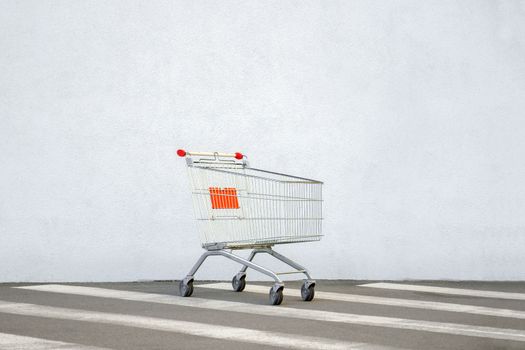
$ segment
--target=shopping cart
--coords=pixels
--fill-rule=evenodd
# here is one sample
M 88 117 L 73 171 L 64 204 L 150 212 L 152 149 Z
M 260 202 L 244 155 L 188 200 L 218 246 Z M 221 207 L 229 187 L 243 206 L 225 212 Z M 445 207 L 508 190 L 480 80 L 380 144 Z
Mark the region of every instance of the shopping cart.
M 206 250 L 179 285 L 180 294 L 185 297 L 192 296 L 194 275 L 207 257 L 217 255 L 226 257 L 243 265 L 241 269 L 232 279 L 233 291 L 240 292 L 245 289 L 247 268 L 251 268 L 273 278 L 275 282 L 269 293 L 271 304 L 278 305 L 282 302 L 284 284 L 278 275 L 300 273 L 306 276 L 301 289 L 301 296 L 304 301 L 311 301 L 314 296 L 315 281 L 311 277 L 307 269 L 290 259 L 271 249 L 276 244 L 318 241 L 322 235 L 322 182 L 318 181 L 249 167 L 246 157 L 238 152 L 233 154 L 213 152 L 188 152 L 178 149 L 177 154 L 182 157 L 186 157 L 196 219 L 200 225 L 202 247 Z M 295 271 L 276 273 L 251 261 L 257 253 L 266 253 L 294 268 Z M 238 249 L 252 249 L 247 260 L 231 252 Z

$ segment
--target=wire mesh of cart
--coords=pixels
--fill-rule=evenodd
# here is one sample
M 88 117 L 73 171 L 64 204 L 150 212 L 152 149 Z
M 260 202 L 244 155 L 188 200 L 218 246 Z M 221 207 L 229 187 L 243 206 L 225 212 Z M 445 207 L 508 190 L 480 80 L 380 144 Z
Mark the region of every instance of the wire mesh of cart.
M 294 261 L 275 251 L 272 247 L 277 244 L 319 241 L 322 236 L 322 182 L 315 180 L 258 169 L 250 167 L 245 156 L 240 153 L 192 152 L 178 150 L 177 154 L 186 159 L 195 215 L 200 227 L 201 246 L 206 250 L 179 285 L 180 294 L 185 297 L 192 296 L 194 275 L 208 256 L 220 255 L 244 265 L 232 280 L 233 291 L 240 292 L 244 290 L 246 283 L 246 272 L 249 267 L 273 278 L 275 282 L 271 288 L 269 294 L 271 304 L 278 305 L 282 303 L 284 284 L 279 275 L 295 273 L 301 273 L 305 275 L 301 290 L 301 296 L 304 301 L 311 301 L 314 296 L 315 281 L 311 277 L 307 269 Z M 294 269 L 293 271 L 276 273 L 251 261 L 258 253 L 266 253 L 285 263 Z M 252 249 L 247 259 L 231 252 L 238 249 Z

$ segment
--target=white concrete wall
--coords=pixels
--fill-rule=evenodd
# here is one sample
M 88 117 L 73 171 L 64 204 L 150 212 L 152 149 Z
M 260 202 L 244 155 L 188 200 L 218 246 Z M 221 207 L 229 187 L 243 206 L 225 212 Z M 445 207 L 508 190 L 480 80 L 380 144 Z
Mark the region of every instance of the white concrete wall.
M 254 166 L 325 180 L 325 238 L 319 243 L 285 246 L 280 249 L 308 265 L 316 278 L 525 280 L 525 1 L 184 1 L 5 1 L 0 1 L 0 281 L 94 281 L 181 278 L 201 252 L 191 211 L 184 161 L 175 155 L 176 148 L 246 152 Z M 235 264 L 218 259 L 206 265 L 199 278 L 230 278 L 236 270 Z

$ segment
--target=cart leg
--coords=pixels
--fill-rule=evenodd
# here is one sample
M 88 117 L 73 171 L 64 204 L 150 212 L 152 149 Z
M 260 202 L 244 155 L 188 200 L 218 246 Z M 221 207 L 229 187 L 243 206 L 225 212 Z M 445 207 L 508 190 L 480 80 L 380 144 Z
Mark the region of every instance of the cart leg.
M 277 253 L 277 252 L 270 248 L 262 248 L 257 250 L 260 252 L 264 252 L 267 253 L 271 255 L 277 259 L 285 263 L 299 271 L 300 271 L 305 274 L 306 277 L 308 281 L 309 280 L 313 281 L 307 269 L 301 265 L 294 261 L 281 254 Z
M 252 250 L 247 260 L 250 262 L 254 259 L 255 255 L 259 252 L 257 249 L 253 249 L 255 250 Z M 245 274 L 248 267 L 247 265 L 244 265 L 239 272 L 238 275 L 243 273 Z
M 186 297 L 190 297 L 193 292 L 193 287 L 194 275 L 208 256 L 213 255 L 212 252 L 208 251 L 204 253 L 201 256 L 187 275 L 180 283 L 179 286 L 180 295 Z
M 250 256 L 252 259 L 255 254 L 260 253 L 266 253 L 281 261 L 297 270 L 298 273 L 304 273 L 306 277 L 301 288 L 301 298 L 305 301 L 312 301 L 314 297 L 315 293 L 315 280 L 312 279 L 306 268 L 287 257 L 274 251 L 271 247 L 266 248 L 259 248 L 254 250 Z M 281 304 L 280 303 L 278 294 L 273 294 L 273 288 L 270 292 L 270 301 L 275 305 Z M 246 270 L 246 266 L 245 266 L 243 270 Z M 274 286 L 278 288 L 278 285 Z
M 244 271 L 239 273 L 244 274 L 247 267 L 249 267 L 271 277 L 275 280 L 275 284 L 270 290 L 270 303 L 274 305 L 280 305 L 283 299 L 283 292 L 284 284 L 280 278 L 274 272 L 254 263 L 250 261 L 259 251 L 250 253 L 250 260 L 245 259 L 224 250 L 215 250 L 211 251 L 208 251 L 202 254 L 202 255 L 192 268 L 189 273 L 180 283 L 179 288 L 181 296 L 188 297 L 193 293 L 193 285 L 194 275 L 208 256 L 215 255 L 220 255 L 239 263 L 244 266 Z M 238 284 L 232 283 L 235 291 L 241 291 L 245 288 L 242 284 L 243 280 Z
M 212 251 L 208 251 L 204 253 L 203 253 L 188 274 L 186 278 L 191 277 L 192 279 L 194 275 L 197 271 L 208 256 L 213 255 L 214 255 Z
M 246 285 L 246 271 L 248 267 L 247 265 L 243 265 L 243 266 L 239 272 L 232 278 L 232 286 L 234 291 L 238 292 L 242 292 L 244 289 Z M 248 256 L 247 261 L 251 262 L 256 254 L 259 252 L 255 249 L 250 252 L 249 258 Z
M 265 268 L 250 261 L 253 259 L 253 258 L 259 251 L 251 253 L 248 260 L 223 250 L 216 250 L 203 253 L 183 281 L 193 281 L 194 276 L 206 258 L 213 255 L 219 255 L 224 256 L 230 259 L 243 265 L 243 269 L 241 269 L 241 272 L 245 272 L 248 267 L 267 275 L 275 280 L 276 283 L 283 284 L 282 280 L 274 273 L 272 271 Z
M 312 279 L 307 269 L 303 267 L 303 266 L 288 258 L 283 255 L 276 252 L 270 248 L 262 248 L 261 250 L 269 254 L 299 271 L 305 274 L 307 279 L 305 279 L 301 288 L 301 296 L 304 301 L 309 301 L 313 300 L 315 293 L 315 289 L 316 281 Z
M 271 255 L 277 259 L 285 263 L 294 268 L 302 273 L 304 273 L 309 284 L 315 284 L 315 280 L 312 279 L 307 269 L 301 265 L 294 261 L 279 253 L 278 253 L 271 248 L 257 248 L 252 250 L 247 260 L 251 262 L 257 253 L 266 253 Z M 250 265 L 244 265 L 236 276 L 240 278 L 240 277 L 244 276 L 247 269 Z
M 274 279 L 277 284 L 283 285 L 282 281 L 274 272 L 254 263 L 249 260 L 243 258 L 228 252 L 221 250 L 217 251 L 213 251 L 214 255 L 221 255 L 226 257 L 243 265 L 244 265 L 243 269 L 244 271 L 249 267 L 264 274 L 265 274 Z M 251 259 L 253 259 L 253 256 L 257 253 L 250 254 Z

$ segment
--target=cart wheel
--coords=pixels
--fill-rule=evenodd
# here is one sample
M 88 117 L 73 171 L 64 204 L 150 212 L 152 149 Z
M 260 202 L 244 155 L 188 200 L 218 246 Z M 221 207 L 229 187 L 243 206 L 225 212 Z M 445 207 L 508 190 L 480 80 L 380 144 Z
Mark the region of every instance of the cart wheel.
M 270 302 L 273 305 L 279 305 L 282 303 L 283 297 L 283 288 L 285 288 L 281 285 L 277 285 L 276 283 L 270 290 L 269 296 Z
M 187 280 L 182 280 L 179 285 L 179 287 L 180 295 L 184 297 L 188 297 L 192 295 L 193 291 L 193 280 L 185 281 Z
M 301 296 L 303 301 L 309 301 L 313 300 L 315 293 L 315 289 L 314 291 L 315 285 L 315 283 L 310 283 L 306 281 L 307 282 L 304 282 L 301 288 Z
M 239 276 L 237 275 L 233 277 L 232 282 L 232 286 L 234 291 L 237 292 L 242 292 L 245 288 L 246 284 L 245 277 L 246 279 L 246 275 L 241 275 L 239 279 Z

